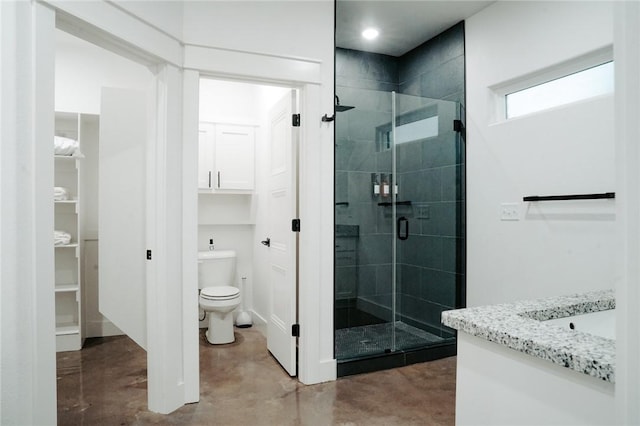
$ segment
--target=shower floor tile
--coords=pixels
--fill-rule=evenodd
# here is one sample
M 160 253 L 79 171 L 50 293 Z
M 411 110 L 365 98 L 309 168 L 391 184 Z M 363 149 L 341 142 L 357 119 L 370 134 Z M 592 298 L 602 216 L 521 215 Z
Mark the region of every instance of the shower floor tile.
M 392 334 L 393 326 L 395 325 L 396 341 L 396 349 L 403 350 L 424 347 L 430 344 L 444 342 L 446 339 L 404 323 L 399 320 L 394 324 L 390 323 L 377 324 L 341 329 L 335 331 L 335 349 L 336 359 L 343 360 L 357 358 L 389 352 L 392 346 Z

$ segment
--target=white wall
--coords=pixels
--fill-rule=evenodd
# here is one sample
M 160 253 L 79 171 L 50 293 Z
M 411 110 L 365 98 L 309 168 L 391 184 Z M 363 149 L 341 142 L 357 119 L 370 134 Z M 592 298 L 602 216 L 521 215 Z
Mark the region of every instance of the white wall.
M 70 35 L 62 31 L 56 31 L 56 51 L 55 88 L 56 92 L 55 107 L 57 111 L 79 112 L 95 114 L 100 114 L 100 91 L 102 87 L 112 87 L 134 89 L 145 89 L 150 85 L 152 74 L 147 68 L 121 56 Z
M 156 28 L 179 41 L 182 36 L 182 1 L 164 0 L 160 2 L 146 0 L 142 1 L 138 0 L 128 0 L 124 1 L 118 1 L 117 6 L 134 15 L 151 26 Z
M 615 231 L 615 201 L 584 201 L 545 203 L 523 203 L 522 196 L 591 193 L 615 191 L 613 124 L 613 96 L 606 96 L 507 121 L 499 121 L 496 115 L 496 100 L 491 88 L 548 68 L 567 60 L 613 44 L 612 4 L 608 2 L 496 2 L 466 21 L 467 123 L 467 305 L 472 306 L 614 287 Z M 501 203 L 519 203 L 519 221 L 501 221 Z
M 228 1 L 204 2 L 194 1 L 185 3 L 183 14 L 184 18 L 183 41 L 188 44 L 217 47 L 233 50 L 294 57 L 325 59 L 328 52 L 333 56 L 333 16 L 330 22 L 326 21 L 328 13 L 333 14 L 331 2 L 325 1 L 250 1 L 240 2 Z M 326 36 L 331 37 L 328 44 Z M 327 30 L 326 24 L 331 25 Z

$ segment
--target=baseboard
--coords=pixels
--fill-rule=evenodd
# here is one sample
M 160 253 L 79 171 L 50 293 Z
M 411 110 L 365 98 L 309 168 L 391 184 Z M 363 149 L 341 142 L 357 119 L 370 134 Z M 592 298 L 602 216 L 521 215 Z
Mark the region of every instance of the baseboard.
M 259 314 L 253 310 L 250 310 L 250 311 L 252 318 L 252 319 L 255 324 L 266 325 L 267 323 L 266 319 Z
M 337 363 L 335 359 L 331 359 L 327 360 L 320 360 L 313 369 L 309 369 L 305 372 L 299 371 L 298 378 L 302 384 L 309 385 L 332 381 L 335 381 L 337 377 Z
M 116 336 L 125 334 L 116 326 L 110 321 L 106 319 L 101 320 L 88 321 L 86 324 L 86 338 L 97 337 L 101 337 Z

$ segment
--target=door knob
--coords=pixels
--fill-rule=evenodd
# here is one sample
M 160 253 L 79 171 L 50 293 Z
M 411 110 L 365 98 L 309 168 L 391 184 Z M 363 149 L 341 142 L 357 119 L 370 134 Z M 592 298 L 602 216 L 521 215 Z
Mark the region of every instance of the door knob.
M 266 238 L 266 240 L 261 241 L 262 244 L 268 247 L 270 247 L 270 238 Z

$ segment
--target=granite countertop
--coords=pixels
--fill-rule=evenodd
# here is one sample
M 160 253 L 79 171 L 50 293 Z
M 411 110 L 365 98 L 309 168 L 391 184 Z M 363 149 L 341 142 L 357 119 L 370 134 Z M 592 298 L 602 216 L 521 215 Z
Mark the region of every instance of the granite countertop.
M 556 325 L 545 323 L 546 320 L 606 310 L 615 309 L 615 297 L 613 289 L 580 294 L 543 299 L 446 311 L 442 313 L 442 323 L 447 326 L 472 335 L 560 365 L 609 382 L 615 383 L 615 341 L 583 332 L 561 328 Z

